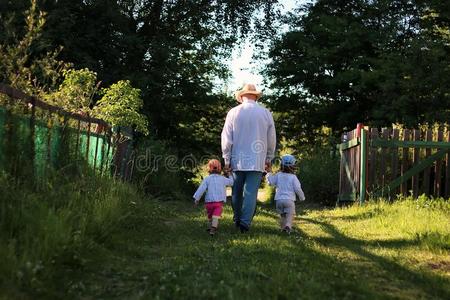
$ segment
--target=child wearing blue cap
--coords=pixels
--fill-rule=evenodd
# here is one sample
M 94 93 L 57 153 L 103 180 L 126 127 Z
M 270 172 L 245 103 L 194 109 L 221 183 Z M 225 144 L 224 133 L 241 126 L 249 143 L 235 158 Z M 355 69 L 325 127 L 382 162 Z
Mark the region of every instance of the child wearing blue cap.
M 305 201 L 305 196 L 302 190 L 300 182 L 295 174 L 296 169 L 295 165 L 296 161 L 294 156 L 288 154 L 281 157 L 281 171 L 275 174 L 267 173 L 266 178 L 269 184 L 276 187 L 275 199 L 277 212 L 280 214 L 280 226 L 283 231 L 289 234 L 291 232 L 293 220 L 295 215 L 295 208 L 296 194 L 300 201 Z

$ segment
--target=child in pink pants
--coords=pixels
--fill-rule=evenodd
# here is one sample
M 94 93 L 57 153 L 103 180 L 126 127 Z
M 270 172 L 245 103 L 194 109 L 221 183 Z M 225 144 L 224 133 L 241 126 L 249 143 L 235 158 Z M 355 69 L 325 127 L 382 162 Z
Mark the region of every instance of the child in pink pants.
M 233 177 L 228 174 L 228 178 L 221 175 L 221 163 L 217 159 L 213 159 L 208 162 L 208 170 L 210 175 L 205 178 L 193 196 L 196 205 L 198 205 L 200 199 L 206 190 L 205 201 L 205 206 L 209 222 L 208 230 L 210 235 L 214 235 L 217 231 L 219 219 L 221 218 L 224 203 L 226 202 L 226 186 L 233 186 Z

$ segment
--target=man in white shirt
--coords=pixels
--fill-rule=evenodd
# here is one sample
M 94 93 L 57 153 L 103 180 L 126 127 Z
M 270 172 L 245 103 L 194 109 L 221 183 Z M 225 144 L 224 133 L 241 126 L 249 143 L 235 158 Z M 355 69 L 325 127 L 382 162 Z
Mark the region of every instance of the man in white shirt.
M 225 167 L 234 171 L 235 178 L 232 195 L 232 204 L 234 212 L 234 221 L 236 225 L 243 232 L 248 231 L 253 218 L 256 206 L 257 195 L 264 170 L 271 166 L 271 162 L 274 157 L 276 142 L 275 126 L 271 112 L 256 102 L 263 94 L 252 84 L 246 84 L 242 90 L 236 92 L 235 97 L 241 104 L 233 108 L 228 112 L 222 132 L 222 152 L 225 163 Z

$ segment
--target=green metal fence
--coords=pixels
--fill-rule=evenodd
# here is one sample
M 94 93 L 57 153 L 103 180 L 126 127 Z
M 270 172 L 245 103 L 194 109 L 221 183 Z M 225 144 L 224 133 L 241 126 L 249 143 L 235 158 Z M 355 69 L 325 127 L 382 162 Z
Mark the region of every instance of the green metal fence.
M 86 167 L 100 174 L 121 175 L 124 171 L 122 166 L 127 159 L 131 145 L 130 140 L 118 138 L 119 133 L 114 133 L 109 125 L 101 120 L 78 114 L 71 113 L 50 105 L 1 83 L 0 85 L 0 170 L 13 176 L 39 180 L 45 178 L 50 170 L 72 170 Z

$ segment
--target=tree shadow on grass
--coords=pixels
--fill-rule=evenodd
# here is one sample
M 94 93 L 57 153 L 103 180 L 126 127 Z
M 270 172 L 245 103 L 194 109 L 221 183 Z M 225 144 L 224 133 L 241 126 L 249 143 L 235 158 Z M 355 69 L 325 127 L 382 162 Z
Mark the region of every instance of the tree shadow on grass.
M 412 246 L 416 246 L 420 243 L 415 240 L 400 239 L 388 240 L 380 240 L 368 241 L 356 239 L 345 235 L 338 231 L 334 225 L 324 222 L 302 217 L 300 219 L 306 222 L 321 226 L 331 237 L 312 237 L 312 239 L 321 244 L 328 247 L 334 247 L 348 250 L 361 257 L 363 257 L 389 272 L 390 276 L 394 276 L 401 281 L 408 282 L 417 287 L 429 295 L 450 299 L 449 284 L 448 280 L 438 276 L 428 273 L 420 273 L 412 271 L 392 260 L 374 254 L 365 249 L 366 246 L 377 246 L 385 248 L 392 248 L 399 249 Z M 447 288 L 443 287 L 444 282 Z
M 235 227 L 226 209 L 227 217 L 220 221 L 218 236 L 211 238 L 205 230 L 206 224 L 204 209 L 174 203 L 166 204 L 167 214 L 160 220 L 143 223 L 143 231 L 131 236 L 129 231 L 115 238 L 110 257 L 102 264 L 87 266 L 90 276 L 84 282 L 88 287 L 83 295 L 96 298 L 121 299 L 185 299 L 189 298 L 206 299 L 216 298 L 253 299 L 356 299 L 407 298 L 411 295 L 401 290 L 413 289 L 423 297 L 449 299 L 448 282 L 437 276 L 411 271 L 391 260 L 375 255 L 364 249 L 368 245 L 399 249 L 418 244 L 410 240 L 367 241 L 351 238 L 341 233 L 331 224 L 302 217 L 296 219 L 323 227 L 330 237 L 314 237 L 299 229 L 289 236 L 282 234 L 276 225 L 278 215 L 271 209 L 260 209 L 257 214 L 271 221 L 255 219 L 250 232 L 242 235 Z M 310 241 L 319 243 L 329 248 L 333 247 L 351 252 L 366 259 L 378 268 L 387 270 L 386 275 L 382 271 L 372 268 L 366 263 L 360 264 L 349 259 L 343 260 L 316 248 Z M 401 281 L 391 283 L 392 278 Z
M 382 209 L 377 207 L 373 207 L 368 211 L 366 211 L 356 214 L 341 216 L 327 216 L 327 219 L 338 220 L 351 221 L 355 221 L 369 219 L 384 214 L 385 211 Z
M 286 299 L 300 297 L 306 299 L 360 299 L 407 298 L 412 294 L 401 290 L 414 288 L 413 295 L 426 296 L 445 299 L 448 292 L 442 288 L 436 288 L 437 284 L 430 284 L 434 278 L 410 271 L 395 263 L 367 252 L 362 247 L 368 243 L 347 237 L 339 232 L 330 224 L 303 218 L 301 219 L 318 225 L 331 226 L 327 229 L 333 238 L 325 239 L 311 237 L 302 230 L 298 229 L 290 236 L 283 234 L 272 224 L 255 222 L 250 232 L 245 234 L 238 233 L 229 220 L 221 224 L 222 228 L 218 236 L 212 239 L 202 232 L 194 233 L 203 224 L 199 218 L 182 219 L 180 225 L 190 238 L 185 240 L 194 245 L 190 247 L 183 242 L 171 244 L 171 248 L 183 249 L 184 256 L 177 255 L 173 252 L 166 253 L 171 264 L 166 266 L 160 273 L 161 278 L 165 278 L 165 274 L 171 274 L 177 278 L 176 284 L 182 288 L 178 291 L 173 288 L 175 284 L 172 279 L 161 279 L 157 284 L 166 286 L 167 290 L 163 292 L 156 290 L 146 295 L 152 298 L 161 297 L 175 298 L 188 295 L 200 298 L 217 298 L 228 297 L 244 299 L 264 298 L 277 299 Z M 368 268 L 368 264 L 359 264 L 352 261 L 343 261 L 312 247 L 307 240 L 311 240 L 331 246 L 346 248 L 355 253 L 371 260 L 389 271 L 389 276 L 381 281 L 387 286 L 379 286 L 381 272 Z M 395 240 L 383 245 L 387 247 L 402 247 L 408 244 Z M 402 282 L 390 285 L 389 279 L 393 276 Z M 226 282 L 226 286 L 217 286 L 209 282 Z M 214 293 L 201 296 L 206 290 Z

